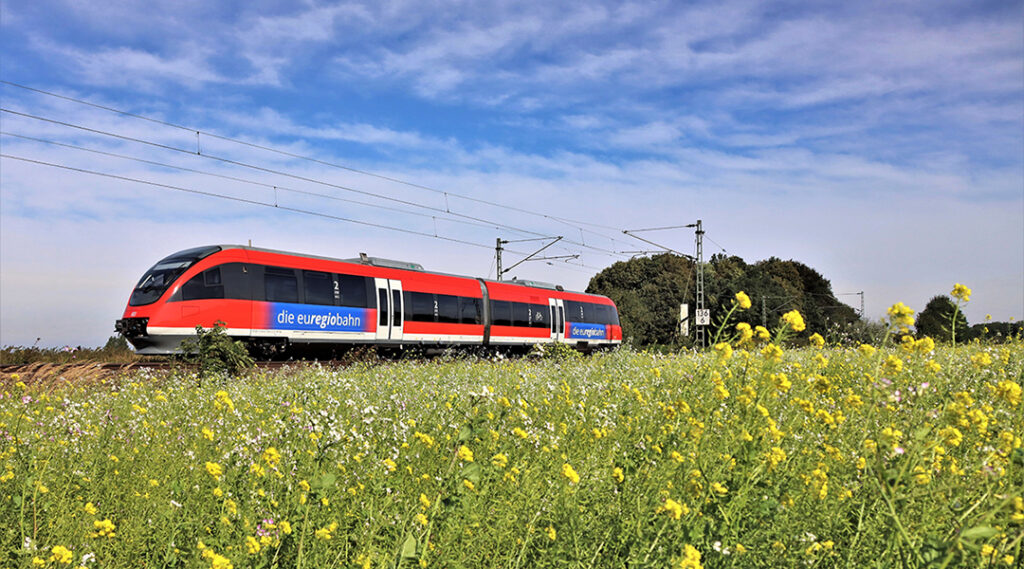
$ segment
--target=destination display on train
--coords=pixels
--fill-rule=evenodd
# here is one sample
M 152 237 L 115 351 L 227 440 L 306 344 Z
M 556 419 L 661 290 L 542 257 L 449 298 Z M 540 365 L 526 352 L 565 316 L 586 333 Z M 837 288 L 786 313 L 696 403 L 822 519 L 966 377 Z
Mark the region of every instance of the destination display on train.
M 313 305 L 286 303 L 268 303 L 267 328 L 272 329 L 313 331 L 352 332 L 361 332 L 372 331 L 373 316 L 370 309 L 361 308 Z

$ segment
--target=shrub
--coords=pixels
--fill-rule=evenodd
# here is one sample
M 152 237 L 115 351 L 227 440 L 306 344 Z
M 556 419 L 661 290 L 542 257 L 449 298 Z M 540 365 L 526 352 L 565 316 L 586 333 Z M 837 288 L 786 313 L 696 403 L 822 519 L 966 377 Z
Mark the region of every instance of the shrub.
M 180 348 L 182 353 L 178 356 L 181 362 L 198 366 L 197 374 L 200 381 L 208 377 L 218 375 L 238 375 L 244 370 L 253 366 L 255 362 L 249 355 L 244 343 L 232 339 L 226 334 L 224 321 L 217 321 L 211 329 L 205 329 L 201 326 L 196 326 L 196 336 L 183 341 Z

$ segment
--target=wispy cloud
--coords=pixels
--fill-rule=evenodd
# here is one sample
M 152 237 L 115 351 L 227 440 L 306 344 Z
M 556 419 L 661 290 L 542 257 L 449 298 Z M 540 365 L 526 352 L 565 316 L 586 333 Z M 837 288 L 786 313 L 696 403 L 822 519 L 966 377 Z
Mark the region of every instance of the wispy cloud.
M 989 282 L 1017 316 L 1024 305 L 1024 236 L 1020 216 L 1024 171 L 1024 44 L 1018 3 L 945 1 L 784 3 L 741 0 L 682 2 L 469 2 L 462 0 L 325 1 L 237 3 L 38 0 L 0 3 L 4 78 L 188 126 L 174 129 L 4 87 L 4 106 L 182 149 L 176 152 L 5 114 L 3 130 L 269 184 L 272 188 L 4 137 L 4 152 L 266 203 L 271 207 L 238 203 L 6 160 L 2 164 L 4 336 L 25 320 L 8 322 L 9 298 L 31 299 L 33 278 L 7 276 L 55 273 L 31 257 L 58 264 L 57 237 L 37 246 L 31 236 L 55 224 L 76 256 L 115 246 L 138 257 L 203 240 L 243 241 L 251 236 L 269 245 L 342 256 L 367 249 L 391 256 L 430 258 L 443 255 L 444 270 L 480 274 L 497 230 L 306 195 L 275 192 L 274 186 L 353 197 L 338 185 L 536 230 L 600 240 L 612 249 L 626 248 L 617 229 L 599 237 L 570 224 L 452 197 L 459 193 L 542 213 L 624 228 L 705 219 L 710 235 L 747 259 L 770 255 L 800 258 L 848 286 L 869 289 L 882 301 L 926 299 L 956 281 Z M 431 241 L 274 209 L 274 203 L 456 236 L 482 244 L 462 256 Z M 450 192 L 446 195 L 202 135 L 193 131 L 207 131 Z M 557 272 L 544 278 L 583 288 L 587 275 Z M 210 159 L 218 156 L 265 167 L 258 171 Z M 615 259 L 590 252 L 584 262 L 601 267 Z M 693 235 L 676 236 L 688 248 Z

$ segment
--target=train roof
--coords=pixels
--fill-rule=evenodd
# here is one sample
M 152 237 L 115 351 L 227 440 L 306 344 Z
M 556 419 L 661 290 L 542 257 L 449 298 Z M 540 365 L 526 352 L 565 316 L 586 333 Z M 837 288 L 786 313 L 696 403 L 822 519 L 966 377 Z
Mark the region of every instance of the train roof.
M 233 244 L 219 244 L 221 250 L 233 249 L 294 256 L 306 258 L 354 264 L 360 264 L 386 268 L 414 271 L 446 276 L 474 279 L 480 278 L 486 282 L 507 285 L 516 285 L 520 286 L 595 296 L 603 296 L 585 292 L 566 290 L 560 285 L 538 281 L 513 279 L 509 281 L 503 281 L 435 271 L 428 271 L 419 263 L 374 257 L 370 257 L 364 253 L 360 253 L 360 257 L 344 259 L 250 246 Z

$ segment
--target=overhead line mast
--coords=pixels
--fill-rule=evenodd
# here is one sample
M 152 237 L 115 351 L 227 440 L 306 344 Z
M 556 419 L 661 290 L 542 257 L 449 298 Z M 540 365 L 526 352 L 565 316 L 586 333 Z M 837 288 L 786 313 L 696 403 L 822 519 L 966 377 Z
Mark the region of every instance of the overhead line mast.
M 696 313 L 698 318 L 698 322 L 696 328 L 696 341 L 698 346 L 704 347 L 705 343 L 705 328 L 706 324 L 702 324 L 705 313 L 704 269 L 703 264 L 703 239 L 704 233 L 701 220 L 697 220 L 696 224 L 687 225 L 687 227 L 695 227 L 696 255 L 697 272 L 696 287 Z
M 698 220 L 693 224 L 649 228 L 633 230 L 623 230 L 623 233 L 644 242 L 661 248 L 666 251 L 677 254 L 695 262 L 697 275 L 696 282 L 695 300 L 696 308 L 695 312 L 696 326 L 696 346 L 705 347 L 705 327 L 710 324 L 709 314 L 705 306 L 705 297 L 703 251 L 703 241 L 705 232 L 702 227 L 702 220 Z M 639 237 L 633 233 L 637 232 L 666 230 L 681 228 L 695 228 L 696 257 L 685 254 L 649 240 Z
M 531 239 L 513 240 L 503 240 L 499 237 L 496 241 L 496 269 L 497 273 L 496 280 L 501 281 L 503 275 L 526 261 L 568 259 L 575 259 L 579 257 L 579 254 L 542 257 L 536 257 L 534 256 L 563 239 L 562 236 Z M 502 269 L 502 259 L 503 245 L 509 243 L 544 240 L 549 239 L 553 240 L 506 269 Z

